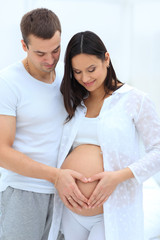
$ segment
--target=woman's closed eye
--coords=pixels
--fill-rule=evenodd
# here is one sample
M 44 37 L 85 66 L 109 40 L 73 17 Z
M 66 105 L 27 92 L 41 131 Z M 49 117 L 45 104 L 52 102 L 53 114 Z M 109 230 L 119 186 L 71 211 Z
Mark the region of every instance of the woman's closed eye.
M 89 69 L 88 70 L 89 73 L 94 72 L 96 68 L 94 67 L 93 67 Z M 73 73 L 76 74 L 80 74 L 81 72 L 81 71 L 73 69 Z
M 94 72 L 96 68 L 95 67 L 91 67 L 93 68 L 88 69 L 88 72 Z
M 82 71 L 74 70 L 73 69 L 73 73 L 76 74 L 80 74 L 81 72 Z

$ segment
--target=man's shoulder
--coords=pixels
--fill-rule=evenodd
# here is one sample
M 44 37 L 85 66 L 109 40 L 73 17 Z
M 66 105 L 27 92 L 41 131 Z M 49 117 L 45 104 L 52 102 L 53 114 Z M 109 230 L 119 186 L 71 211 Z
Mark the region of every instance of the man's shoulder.
M 0 78 L 6 79 L 7 80 L 11 75 L 12 80 L 14 76 L 20 73 L 20 69 L 22 68 L 22 65 L 20 61 L 12 64 L 11 64 L 8 66 L 0 70 Z

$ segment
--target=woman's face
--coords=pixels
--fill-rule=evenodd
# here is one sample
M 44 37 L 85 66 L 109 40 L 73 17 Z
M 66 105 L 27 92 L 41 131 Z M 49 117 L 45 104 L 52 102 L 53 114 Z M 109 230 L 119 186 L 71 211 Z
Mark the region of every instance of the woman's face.
M 102 60 L 98 58 L 94 55 L 84 54 L 79 54 L 72 58 L 72 67 L 74 76 L 77 81 L 90 92 L 92 92 L 101 89 L 102 87 L 104 91 L 104 81 L 107 75 L 107 68 L 109 65 L 109 55 L 106 51 L 105 58 L 106 59 L 102 61 Z

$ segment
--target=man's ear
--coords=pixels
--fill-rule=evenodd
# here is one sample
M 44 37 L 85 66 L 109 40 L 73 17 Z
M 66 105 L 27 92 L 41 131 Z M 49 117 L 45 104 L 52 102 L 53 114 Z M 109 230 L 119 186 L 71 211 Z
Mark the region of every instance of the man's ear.
M 21 40 L 22 47 L 25 52 L 27 52 L 28 48 L 25 42 L 23 41 L 25 40 Z

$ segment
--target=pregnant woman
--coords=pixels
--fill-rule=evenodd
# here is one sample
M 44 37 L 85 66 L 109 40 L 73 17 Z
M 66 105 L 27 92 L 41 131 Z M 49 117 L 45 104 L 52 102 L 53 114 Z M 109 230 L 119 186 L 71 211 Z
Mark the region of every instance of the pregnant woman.
M 59 175 L 66 169 L 71 169 L 83 174 L 88 180 L 87 184 L 77 180 L 76 182 L 81 192 L 88 200 L 88 204 L 81 209 L 75 205 L 75 197 L 74 192 L 66 193 L 67 202 L 65 207 L 60 201 L 56 201 L 60 215 L 62 211 L 62 230 L 64 234 L 65 240 L 142 240 L 143 236 L 142 184 L 148 178 L 160 170 L 160 121 L 155 111 L 153 104 L 146 94 L 126 84 L 121 83 L 117 78 L 108 53 L 105 46 L 99 37 L 93 32 L 88 31 L 75 34 L 71 39 L 67 47 L 65 58 L 65 72 L 61 87 L 65 106 L 68 113 L 68 117 L 64 126 L 58 162 L 58 167 L 61 168 Z M 141 157 L 139 145 L 139 136 L 142 139 L 145 147 L 145 154 Z M 60 183 L 60 176 L 56 183 L 57 190 Z

